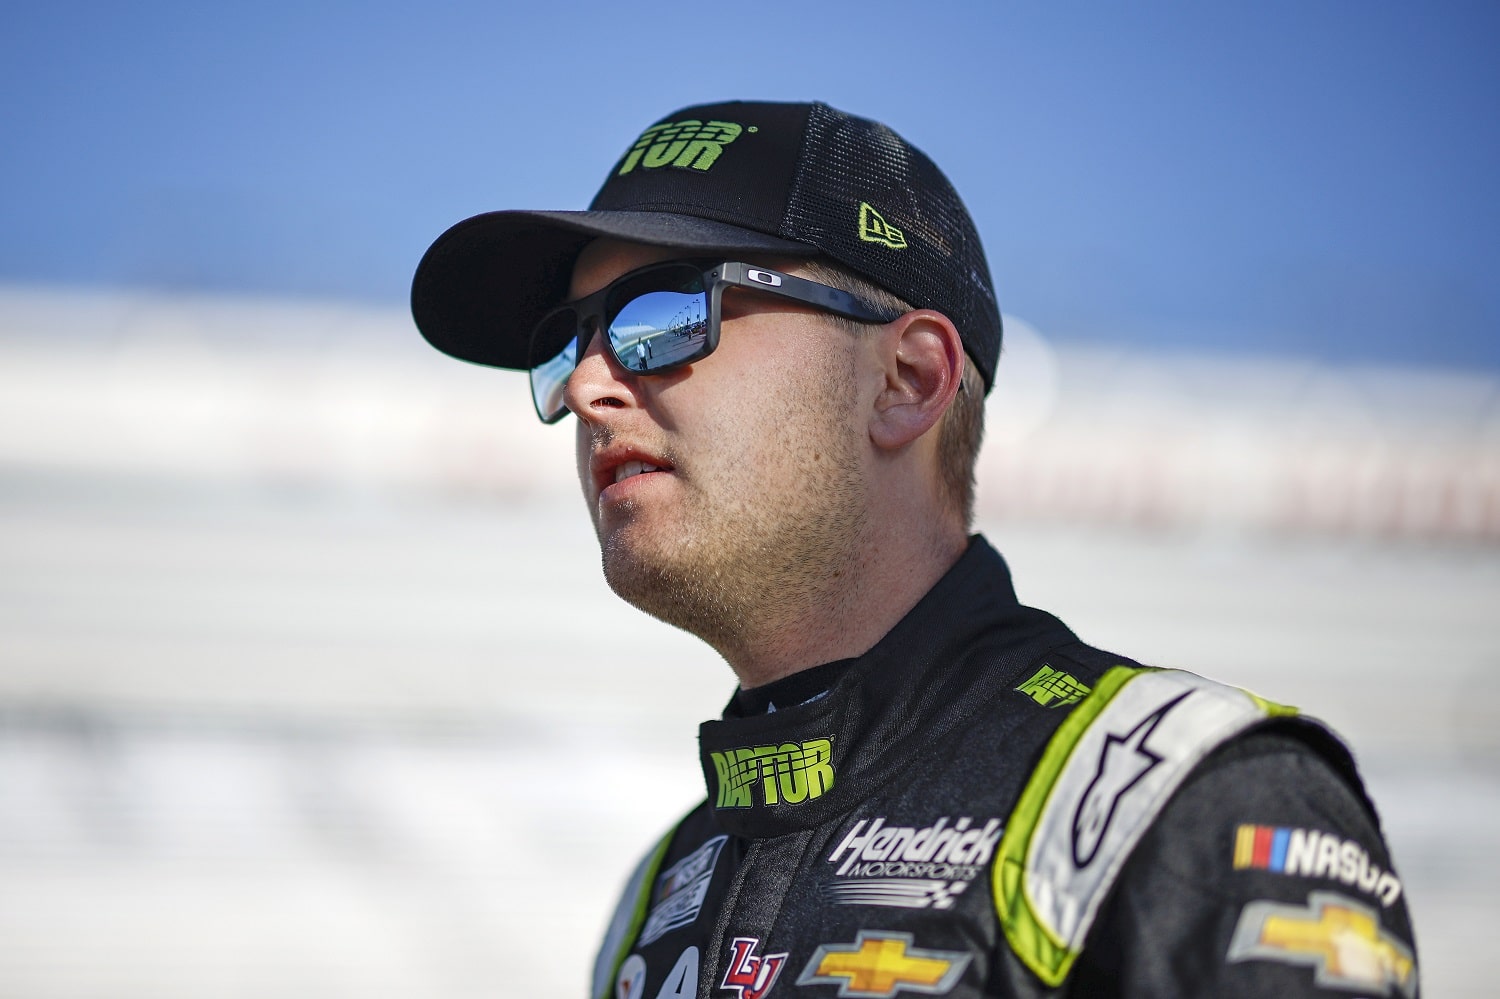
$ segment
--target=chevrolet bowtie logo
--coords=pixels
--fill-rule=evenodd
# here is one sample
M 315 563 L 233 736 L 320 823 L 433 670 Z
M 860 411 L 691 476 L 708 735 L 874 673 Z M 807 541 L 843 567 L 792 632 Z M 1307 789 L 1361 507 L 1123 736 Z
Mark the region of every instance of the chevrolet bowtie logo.
M 1333 892 L 1313 891 L 1306 907 L 1263 901 L 1248 902 L 1241 914 L 1227 956 L 1230 961 L 1267 960 L 1314 967 L 1314 981 L 1318 986 L 1357 990 L 1371 990 L 1389 996 L 1393 986 L 1409 999 L 1416 997 L 1417 973 L 1412 952 L 1398 939 L 1382 929 L 1375 911 Z
M 839 986 L 838 996 L 842 999 L 869 999 L 891 997 L 902 991 L 924 994 L 945 994 L 955 986 L 972 957 L 969 953 L 927 950 L 912 947 L 913 935 L 905 933 L 860 931 L 854 944 L 826 944 L 819 946 L 797 981 L 797 985 L 827 984 Z

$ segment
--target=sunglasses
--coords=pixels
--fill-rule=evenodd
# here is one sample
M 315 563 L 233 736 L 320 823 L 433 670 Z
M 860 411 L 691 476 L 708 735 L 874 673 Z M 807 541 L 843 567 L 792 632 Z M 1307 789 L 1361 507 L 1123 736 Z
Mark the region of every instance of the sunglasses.
M 544 423 L 554 423 L 568 412 L 564 399 L 566 385 L 595 332 L 602 331 L 610 353 L 622 368 L 634 374 L 661 374 L 705 358 L 717 348 L 720 333 L 722 295 L 726 288 L 741 288 L 775 295 L 862 322 L 885 323 L 899 317 L 874 310 L 848 292 L 781 272 L 738 262 L 679 261 L 652 265 L 627 273 L 598 291 L 550 311 L 536 326 L 530 342 L 530 381 L 536 412 Z

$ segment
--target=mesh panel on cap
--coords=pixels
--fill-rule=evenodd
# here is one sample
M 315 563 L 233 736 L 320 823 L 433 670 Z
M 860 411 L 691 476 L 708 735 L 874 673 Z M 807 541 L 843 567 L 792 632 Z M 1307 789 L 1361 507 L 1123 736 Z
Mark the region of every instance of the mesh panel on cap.
M 811 110 L 803 159 L 788 202 L 783 234 L 815 244 L 827 255 L 916 306 L 940 310 L 955 323 L 987 386 L 992 382 L 1001 339 L 1000 319 L 982 247 L 966 210 L 952 186 L 932 161 L 884 126 L 817 104 Z M 906 243 L 898 249 L 876 239 L 861 238 L 862 206 L 878 237 L 882 219 L 891 243 Z

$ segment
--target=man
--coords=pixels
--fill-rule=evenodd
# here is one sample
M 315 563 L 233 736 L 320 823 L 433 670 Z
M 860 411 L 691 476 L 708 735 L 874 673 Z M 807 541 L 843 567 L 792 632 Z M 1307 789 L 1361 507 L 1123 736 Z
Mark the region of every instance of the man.
M 692 996 L 1269 996 L 1343 994 L 1416 997 L 1415 945 L 1401 887 L 1350 757 L 1333 735 L 1291 710 L 1181 671 L 1153 670 L 1082 644 L 1053 616 L 1017 604 L 1004 561 L 970 529 L 974 459 L 1001 344 L 1001 321 L 979 239 L 960 200 L 936 166 L 886 127 L 817 104 L 730 103 L 687 108 L 656 122 L 618 159 L 588 212 L 496 212 L 465 220 L 438 238 L 417 269 L 412 296 L 417 326 L 436 347 L 470 362 L 528 370 L 541 419 L 575 416 L 578 469 L 610 586 L 637 607 L 699 636 L 725 658 L 741 683 L 724 715 L 699 733 L 708 799 L 651 850 L 629 882 L 596 963 L 593 992 L 599 999 Z

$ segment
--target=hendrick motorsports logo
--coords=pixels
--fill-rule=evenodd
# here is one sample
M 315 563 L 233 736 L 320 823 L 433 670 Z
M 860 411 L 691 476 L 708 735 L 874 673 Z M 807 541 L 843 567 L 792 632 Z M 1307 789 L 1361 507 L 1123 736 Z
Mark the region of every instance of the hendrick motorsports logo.
M 986 869 L 1003 834 L 1003 824 L 992 818 L 979 827 L 967 816 L 953 820 L 945 816 L 926 827 L 888 826 L 884 817 L 858 821 L 828 857 L 838 879 L 822 886 L 823 895 L 836 904 L 945 909 L 953 907 L 955 897 Z
M 710 753 L 717 775 L 717 808 L 750 808 L 755 804 L 753 791 L 758 789 L 760 802 L 765 805 L 794 804 L 817 798 L 833 788 L 835 775 L 831 762 L 831 740 L 815 739 L 800 744 L 786 743 L 779 746 L 750 747 Z

